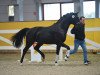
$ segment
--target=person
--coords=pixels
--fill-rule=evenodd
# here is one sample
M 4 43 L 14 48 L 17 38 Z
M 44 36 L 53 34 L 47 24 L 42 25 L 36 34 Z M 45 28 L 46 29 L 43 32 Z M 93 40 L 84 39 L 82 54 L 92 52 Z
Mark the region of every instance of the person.
M 87 54 L 87 50 L 85 40 L 85 18 L 86 17 L 82 16 L 78 19 L 80 19 L 80 22 L 76 23 L 78 24 L 72 28 L 71 33 L 75 35 L 74 44 L 74 49 L 72 50 L 68 50 L 66 55 L 65 60 L 67 60 L 71 53 L 72 54 L 73 54 L 77 52 L 79 46 L 81 46 L 83 50 L 84 64 L 86 65 L 90 64 L 90 61 L 88 61 Z

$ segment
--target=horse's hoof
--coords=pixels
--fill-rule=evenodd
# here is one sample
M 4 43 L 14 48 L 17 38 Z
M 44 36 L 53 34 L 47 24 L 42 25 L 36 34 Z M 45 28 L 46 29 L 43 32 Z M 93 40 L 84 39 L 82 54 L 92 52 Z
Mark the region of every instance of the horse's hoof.
M 64 60 L 66 61 L 69 60 L 65 58 Z
M 20 62 L 20 60 L 16 60 L 19 62 Z
M 41 62 L 44 64 L 45 64 L 45 61 Z
M 64 60 L 67 61 L 68 59 L 68 57 L 65 57 Z
M 20 66 L 23 66 L 23 63 L 20 63 Z
M 55 63 L 55 66 L 58 66 L 58 63 Z
M 65 61 L 67 61 L 66 58 Z
M 58 66 L 58 62 L 56 60 L 55 62 L 55 66 Z
M 45 59 L 42 59 L 42 63 L 44 64 L 45 63 Z
M 45 62 L 45 59 L 42 59 L 42 62 Z

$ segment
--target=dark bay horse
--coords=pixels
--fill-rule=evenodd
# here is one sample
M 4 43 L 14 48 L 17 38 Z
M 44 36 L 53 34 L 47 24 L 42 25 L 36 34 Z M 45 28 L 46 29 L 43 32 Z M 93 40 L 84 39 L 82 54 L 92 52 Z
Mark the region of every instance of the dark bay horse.
M 68 34 L 66 34 L 68 30 L 70 24 L 76 25 L 79 21 L 78 13 L 68 13 L 66 14 L 60 18 L 57 22 L 50 26 L 46 27 L 38 27 L 28 28 L 24 28 L 17 33 L 13 36 L 12 35 L 12 40 L 10 41 L 12 41 L 14 46 L 18 48 L 19 47 L 22 45 L 23 39 L 26 35 L 26 45 L 24 49 L 23 48 L 23 53 L 21 58 L 20 63 L 22 63 L 25 55 L 28 50 L 32 45 L 34 42 L 37 42 L 37 44 L 34 48 L 36 51 L 40 53 L 43 58 L 44 61 L 45 57 L 45 56 L 43 52 L 38 49 L 44 44 L 54 44 L 58 45 L 56 47 L 56 55 L 57 53 L 55 63 L 59 62 L 58 61 L 59 56 L 58 58 L 59 52 L 61 47 L 64 47 L 68 50 L 70 50 L 70 47 L 68 45 L 64 44 L 65 39 L 66 41 L 66 35 Z

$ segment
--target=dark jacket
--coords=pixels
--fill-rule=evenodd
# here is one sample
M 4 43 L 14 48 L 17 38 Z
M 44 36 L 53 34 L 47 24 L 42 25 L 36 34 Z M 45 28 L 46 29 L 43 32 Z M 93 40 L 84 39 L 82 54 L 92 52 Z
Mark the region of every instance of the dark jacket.
M 75 25 L 71 31 L 72 34 L 75 34 L 75 39 L 82 40 L 86 39 L 85 38 L 85 25 L 83 25 L 83 24 L 79 22 L 76 26 Z

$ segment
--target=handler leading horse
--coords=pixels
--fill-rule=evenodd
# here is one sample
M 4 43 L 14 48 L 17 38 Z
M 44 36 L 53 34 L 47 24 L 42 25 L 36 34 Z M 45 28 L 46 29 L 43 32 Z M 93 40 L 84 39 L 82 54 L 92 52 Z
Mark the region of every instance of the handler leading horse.
M 40 53 L 43 58 L 44 61 L 45 57 L 44 53 L 39 50 L 40 47 L 44 44 L 55 44 L 57 45 L 56 50 L 56 55 L 57 53 L 55 63 L 57 63 L 59 58 L 59 53 L 61 46 L 66 48 L 66 49 L 70 50 L 70 47 L 68 45 L 64 44 L 64 42 L 66 39 L 66 34 L 68 30 L 70 24 L 76 25 L 79 21 L 78 13 L 68 13 L 66 14 L 62 17 L 55 23 L 51 26 L 47 27 L 37 27 L 29 28 L 25 28 L 21 30 L 12 37 L 12 41 L 14 46 L 18 48 L 19 47 L 22 45 L 23 37 L 27 36 L 26 37 L 26 45 L 24 49 L 23 48 L 23 53 L 21 58 L 20 63 L 22 63 L 25 55 L 28 50 L 32 45 L 34 42 L 37 42 L 37 44 L 34 48 L 36 51 Z

